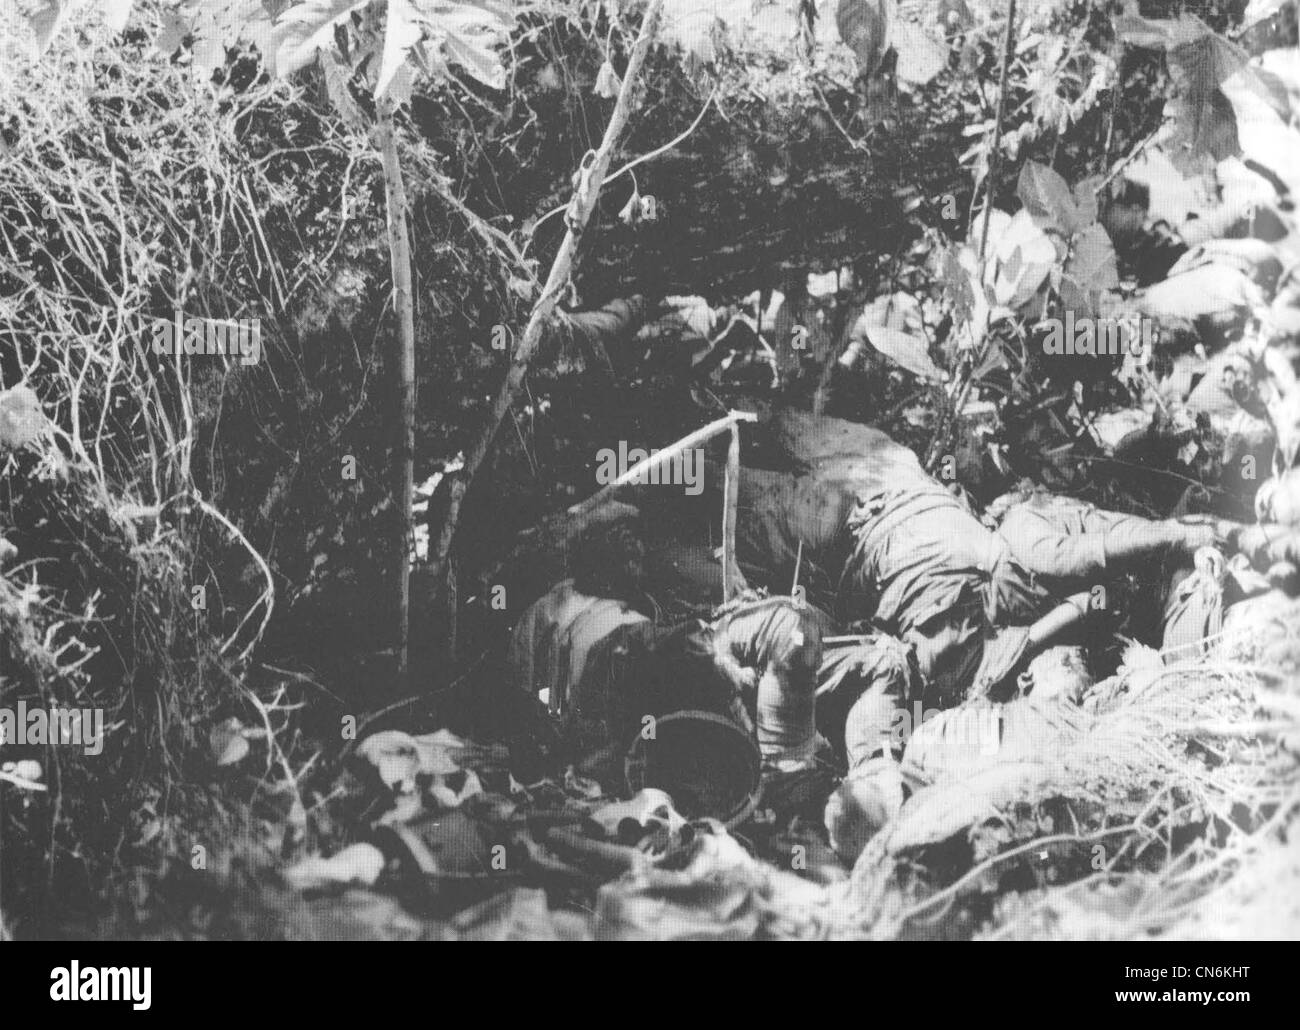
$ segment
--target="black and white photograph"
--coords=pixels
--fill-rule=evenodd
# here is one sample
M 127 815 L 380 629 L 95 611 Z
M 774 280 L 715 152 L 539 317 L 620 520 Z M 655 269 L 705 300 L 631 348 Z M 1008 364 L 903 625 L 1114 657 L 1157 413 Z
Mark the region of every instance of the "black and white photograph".
M 1271 993 L 1245 947 L 1300 938 L 1300 10 L 1297 0 L 0 0 L 0 941 L 34 944 L 13 984 L 39 1003 L 107 1002 L 125 1014 L 183 1012 L 196 966 L 162 941 L 1093 941 L 1080 1012 L 1166 1005 L 1242 1009 Z M 317 983 L 395 960 L 347 950 L 352 966 L 318 967 Z M 971 949 L 949 965 L 990 982 L 1007 972 Z M 895 975 L 900 990 L 932 991 L 912 954 Z M 1039 949 L 1015 961 L 1047 971 L 1065 960 Z

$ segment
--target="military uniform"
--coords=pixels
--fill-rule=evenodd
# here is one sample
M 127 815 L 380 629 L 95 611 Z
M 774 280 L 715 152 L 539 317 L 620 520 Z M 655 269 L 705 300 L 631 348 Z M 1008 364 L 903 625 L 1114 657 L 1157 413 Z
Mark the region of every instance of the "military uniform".
M 863 459 L 837 458 L 815 462 L 807 473 L 795 474 L 743 470 L 741 504 L 737 550 L 743 568 L 793 569 L 801 544 L 800 582 L 829 598 L 840 623 L 865 622 L 908 647 L 920 681 L 909 679 L 873 653 L 855 660 L 863 668 L 877 672 L 840 679 L 833 704 L 855 740 L 879 739 L 901 708 L 920 700 L 926 707 L 947 708 L 965 698 L 996 629 L 1029 626 L 1071 593 L 1105 581 L 1114 562 L 1213 540 L 1213 530 L 1104 511 L 1072 499 L 1036 493 L 1011 504 L 997 531 L 987 528 L 959 498 L 931 478 L 899 475 L 894 483 Z
M 580 596 L 566 581 L 526 611 L 515 631 L 511 652 L 512 680 L 520 688 L 534 694 L 548 688 L 565 750 L 573 757 L 626 746 L 643 726 L 643 719 L 689 708 L 724 714 L 755 734 L 765 760 L 776 763 L 811 761 L 815 743 L 814 696 L 826 617 L 812 607 L 781 597 L 737 604 L 711 621 L 693 620 L 662 628 L 617 601 Z

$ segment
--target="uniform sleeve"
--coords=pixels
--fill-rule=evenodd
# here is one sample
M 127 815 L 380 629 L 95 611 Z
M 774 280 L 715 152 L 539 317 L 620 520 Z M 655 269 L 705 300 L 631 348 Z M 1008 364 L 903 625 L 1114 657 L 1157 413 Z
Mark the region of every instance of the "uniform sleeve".
M 816 715 L 818 728 L 843 754 L 851 770 L 884 750 L 900 755 L 905 743 L 905 725 L 908 704 L 914 700 L 918 684 L 910 669 L 907 646 L 887 638 L 875 638 L 854 646 L 828 649 L 821 664 L 817 692 Z
M 1028 571 L 1038 576 L 1064 580 L 1093 580 L 1103 575 L 1106 568 L 1105 531 L 1109 526 L 1099 521 L 1095 531 L 1069 533 L 1067 526 L 1058 524 L 1051 516 L 1051 512 L 1023 506 L 1011 509 L 1002 523 L 1000 534 L 1006 541 L 1015 561 Z

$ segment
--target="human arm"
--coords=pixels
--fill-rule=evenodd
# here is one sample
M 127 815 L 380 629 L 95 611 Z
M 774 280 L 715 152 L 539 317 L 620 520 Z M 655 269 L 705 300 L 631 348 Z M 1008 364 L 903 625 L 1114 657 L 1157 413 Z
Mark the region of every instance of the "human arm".
M 1189 555 L 1221 539 L 1223 530 L 1212 521 L 1154 520 L 1095 509 L 1080 511 L 1022 504 L 1009 511 L 999 530 L 1016 561 L 1030 573 L 1050 579 L 1074 583 L 1095 582 L 1118 568 L 1163 552 L 1172 551 Z

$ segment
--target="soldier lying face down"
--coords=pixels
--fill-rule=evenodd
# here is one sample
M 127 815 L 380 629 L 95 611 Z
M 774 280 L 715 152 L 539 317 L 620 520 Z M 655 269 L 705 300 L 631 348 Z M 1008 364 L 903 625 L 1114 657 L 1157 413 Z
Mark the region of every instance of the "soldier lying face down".
M 718 609 L 710 620 L 692 619 L 663 627 L 632 606 L 639 595 L 643 548 L 634 534 L 618 524 L 588 533 L 573 555 L 573 578 L 562 581 L 524 612 L 513 632 L 509 656 L 510 679 L 517 692 L 544 697 L 560 728 L 563 750 L 570 761 L 593 757 L 616 777 L 611 761 L 619 760 L 647 717 L 685 709 L 703 709 L 727 716 L 754 734 L 768 768 L 803 767 L 812 761 L 819 729 L 846 765 L 865 760 L 875 749 L 875 723 L 865 717 L 883 693 L 898 707 L 922 696 L 915 660 L 901 643 L 876 633 L 824 650 L 822 640 L 832 627 L 831 618 L 814 606 L 788 597 L 740 598 Z
M 901 755 L 903 739 L 893 714 L 923 695 L 912 649 L 881 634 L 867 634 L 846 645 L 822 646 L 831 620 L 813 606 L 790 598 L 740 599 L 724 606 L 708 621 L 698 619 L 660 627 L 616 599 L 591 597 L 566 580 L 533 605 L 516 626 L 511 652 L 512 682 L 533 694 L 546 691 L 551 710 L 558 720 L 563 757 L 611 788 L 621 787 L 622 758 L 646 719 L 686 709 L 706 710 L 728 717 L 754 735 L 768 771 L 792 771 L 812 766 L 820 731 L 849 769 L 864 765 L 896 744 Z
M 891 486 L 855 471 L 852 461 L 823 463 L 803 475 L 742 469 L 737 554 L 746 575 L 763 583 L 761 569 L 782 569 L 800 544 L 810 594 L 829 603 L 841 624 L 869 620 L 875 627 L 915 647 L 921 676 L 955 702 L 970 685 L 997 627 L 1027 627 L 1077 591 L 1085 591 L 1149 556 L 1186 556 L 1241 531 L 1235 524 L 1202 521 L 1154 520 L 1102 511 L 1079 501 L 1031 494 L 1009 505 L 996 531 L 985 526 L 961 500 L 928 476 Z
M 694 619 L 667 626 L 658 625 L 630 605 L 638 590 L 633 577 L 610 583 L 602 568 L 635 568 L 638 562 L 618 560 L 609 544 L 610 533 L 624 534 L 620 544 L 633 554 L 640 546 L 617 527 L 591 535 L 579 550 L 573 579 L 563 581 L 527 610 L 514 629 L 509 660 L 511 679 L 517 688 L 535 696 L 544 693 L 560 731 L 560 748 L 568 761 L 581 762 L 585 772 L 613 785 L 620 781 L 623 755 L 646 719 L 686 709 L 708 710 L 730 718 L 755 735 L 765 761 L 774 766 L 807 764 L 812 758 L 816 736 L 813 708 L 822 634 L 829 620 L 814 608 L 781 598 L 736 601 L 718 611 L 710 621 Z M 618 596 L 598 596 L 601 587 Z
M 905 789 L 924 783 L 924 768 L 935 763 L 935 746 L 916 748 L 935 734 L 920 734 L 921 706 L 926 706 L 926 723 L 942 699 L 928 689 L 919 672 L 914 648 L 884 634 L 870 633 L 823 643 L 831 620 L 810 604 L 789 598 L 741 599 L 721 608 L 713 618 L 660 627 L 613 599 L 587 596 L 567 580 L 529 609 L 516 629 L 512 661 L 516 684 L 528 690 L 548 690 L 553 712 L 558 718 L 563 758 L 616 791 L 621 785 L 622 758 L 646 719 L 685 709 L 703 709 L 728 717 L 755 736 L 768 773 L 812 768 L 820 734 L 835 752 L 848 777 L 827 803 L 826 820 L 834 848 L 851 861 L 865 842 L 903 804 Z M 553 660 L 526 662 L 537 642 L 548 643 Z
M 768 765 L 797 765 L 810 760 L 818 731 L 837 749 L 850 774 L 827 808 L 827 822 L 847 857 L 903 803 L 905 735 L 894 732 L 900 714 L 919 702 L 927 709 L 948 709 L 1003 677 L 1087 609 L 1087 590 L 1152 555 L 1188 556 L 1227 537 L 1268 561 L 1296 554 L 1296 538 L 1272 528 L 1189 520 L 1151 520 L 1104 511 L 1074 500 L 1023 491 L 995 506 L 989 529 L 963 502 L 917 469 L 885 475 L 867 459 L 848 456 L 816 461 L 804 474 L 742 470 L 737 552 L 747 575 L 781 589 L 798 562 L 802 581 L 830 598 L 842 623 L 867 622 L 876 631 L 846 645 L 821 646 L 830 622 L 815 606 L 784 598 L 733 604 L 714 617 L 662 628 L 629 608 L 635 590 L 613 599 L 584 591 L 582 579 L 559 586 L 525 615 L 515 634 L 517 683 L 532 692 L 548 687 L 569 756 L 595 756 L 587 771 L 617 784 L 623 753 L 647 717 L 693 707 L 725 714 L 755 732 Z
M 561 747 L 569 761 L 589 760 L 592 770 L 618 778 L 621 758 L 646 718 L 686 709 L 703 709 L 727 716 L 754 734 L 767 768 L 794 769 L 812 763 L 819 729 L 847 765 L 867 759 L 875 749 L 875 724 L 863 714 L 877 709 L 879 693 L 899 707 L 921 696 L 915 661 L 902 644 L 876 633 L 824 650 L 821 640 L 832 627 L 830 618 L 813 605 L 785 597 L 737 599 L 715 611 L 711 620 L 692 619 L 663 627 L 636 609 L 644 552 L 637 535 L 622 525 L 611 525 L 588 532 L 572 557 L 573 578 L 560 582 L 526 611 L 514 628 L 509 656 L 510 680 L 517 695 L 543 696 L 560 729 Z
M 916 669 L 911 675 L 882 658 L 879 637 L 870 641 L 863 659 L 840 658 L 856 670 L 818 697 L 818 714 L 835 709 L 844 713 L 843 737 L 849 777 L 828 803 L 826 823 L 846 858 L 857 853 L 866 832 L 878 828 L 903 803 L 902 745 L 888 729 L 920 697 L 925 709 L 949 709 L 973 694 L 978 696 L 1064 627 L 1086 616 L 1090 589 L 1153 557 L 1191 558 L 1199 548 L 1235 541 L 1253 557 L 1266 563 L 1295 558 L 1297 537 L 1277 527 L 1248 527 L 1210 520 L 1154 520 L 1103 511 L 1080 501 L 1027 491 L 1003 501 L 990 529 L 958 498 L 929 477 L 901 476 L 895 486 L 851 458 L 815 462 L 809 471 L 791 474 L 744 469 L 740 485 L 738 556 L 747 575 L 763 583 L 762 569 L 779 569 L 773 586 L 785 578 L 792 556 L 798 554 L 811 591 L 820 588 L 842 623 L 864 621 L 903 644 Z
M 824 817 L 833 848 L 847 861 L 853 860 L 869 838 L 901 808 L 907 792 L 926 784 L 939 771 L 1032 744 L 1034 735 L 1078 723 L 1077 701 L 1091 680 L 1078 649 L 1052 648 L 1031 662 L 1020 686 L 1032 686 L 1031 696 L 1000 705 L 978 696 L 960 704 L 921 675 L 916 646 L 877 632 L 850 637 L 829 637 L 830 619 L 813 606 L 791 598 L 740 599 L 722 608 L 711 621 L 691 620 L 662 628 L 615 599 L 586 596 L 568 580 L 534 605 L 516 628 L 513 666 L 518 686 L 529 691 L 548 689 L 559 722 L 565 758 L 616 791 L 621 785 L 622 758 L 646 719 L 685 709 L 704 709 L 728 717 L 755 735 L 767 770 L 790 771 L 812 765 L 820 733 L 848 773 L 826 803 Z M 1052 612 L 1016 637 L 1028 651 L 1048 640 L 1056 621 Z M 530 680 L 522 661 L 538 641 L 548 642 L 557 659 L 533 662 Z
M 618 781 L 625 752 L 646 719 L 692 708 L 723 714 L 754 735 L 766 765 L 780 767 L 811 762 L 816 740 L 812 715 L 824 617 L 809 606 L 799 606 L 785 598 L 733 601 L 709 621 L 695 619 L 669 626 L 641 624 L 616 631 L 591 651 L 570 695 L 570 704 L 560 713 L 562 738 L 569 753 L 596 757 L 589 772 Z

